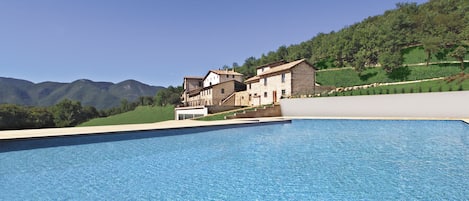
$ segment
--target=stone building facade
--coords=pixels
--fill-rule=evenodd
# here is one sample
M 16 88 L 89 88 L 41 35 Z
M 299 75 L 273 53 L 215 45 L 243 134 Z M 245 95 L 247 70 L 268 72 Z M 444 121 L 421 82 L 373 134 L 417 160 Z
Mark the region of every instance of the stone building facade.
M 249 95 L 249 101 L 250 105 L 259 105 L 275 103 L 279 102 L 280 98 L 306 94 L 313 94 L 316 85 L 315 82 L 315 73 L 316 69 L 304 59 L 293 61 L 294 62 L 285 63 L 279 62 L 268 65 L 261 66 L 256 69 L 257 75 L 245 81 L 247 85 L 247 91 Z
M 181 101 L 183 105 L 183 106 L 187 106 L 190 104 L 188 103 L 190 95 L 195 93 L 196 91 L 201 89 L 202 87 L 203 89 L 203 77 L 193 76 L 186 76 L 185 78 L 184 76 L 183 88 L 184 90 L 181 96 Z

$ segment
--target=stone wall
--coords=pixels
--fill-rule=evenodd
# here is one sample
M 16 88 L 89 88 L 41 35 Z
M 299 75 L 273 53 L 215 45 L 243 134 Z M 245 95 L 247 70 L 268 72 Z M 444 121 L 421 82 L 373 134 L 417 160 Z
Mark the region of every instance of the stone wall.
M 313 94 L 314 87 L 315 83 L 315 72 L 314 68 L 313 68 L 305 62 L 302 62 L 295 67 L 291 70 L 292 74 L 291 83 L 291 89 L 292 87 L 291 95 L 294 95 Z
M 277 117 L 282 116 L 280 105 L 273 105 L 271 106 L 266 106 L 263 108 L 258 108 L 253 111 L 247 111 L 240 113 L 236 113 L 235 115 L 226 117 L 227 119 L 244 118 L 251 118 L 270 117 Z

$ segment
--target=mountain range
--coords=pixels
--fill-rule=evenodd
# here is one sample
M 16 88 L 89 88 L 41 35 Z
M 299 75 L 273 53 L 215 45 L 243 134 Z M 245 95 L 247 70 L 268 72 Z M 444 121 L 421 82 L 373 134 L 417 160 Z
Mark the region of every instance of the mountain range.
M 66 98 L 71 100 L 80 101 L 83 106 L 93 106 L 99 109 L 107 109 L 120 105 L 121 100 L 133 101 L 137 100 L 139 96 L 155 96 L 158 91 L 165 87 L 157 86 L 152 86 L 133 80 L 127 80 L 115 84 L 110 82 L 96 82 L 86 79 L 82 79 L 69 83 L 49 82 L 34 83 L 26 80 L 11 78 L 0 77 L 0 104 L 5 103 L 35 106 L 50 106 L 55 104 Z

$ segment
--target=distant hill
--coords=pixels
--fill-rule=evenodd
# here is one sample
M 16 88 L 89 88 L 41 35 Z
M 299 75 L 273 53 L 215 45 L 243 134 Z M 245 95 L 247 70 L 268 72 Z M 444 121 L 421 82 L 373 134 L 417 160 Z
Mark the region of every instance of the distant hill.
M 141 96 L 155 96 L 157 91 L 165 88 L 160 86 L 152 86 L 133 80 L 127 80 L 116 84 L 109 82 L 96 82 L 84 79 L 78 80 L 71 83 L 48 82 L 36 83 L 19 79 L 0 77 L 0 103 L 7 103 L 23 105 L 40 106 L 50 106 L 55 104 L 66 98 L 73 100 L 79 101 L 86 106 L 93 106 L 99 109 L 105 109 L 120 105 L 121 100 L 125 99 L 129 101 L 134 101 Z

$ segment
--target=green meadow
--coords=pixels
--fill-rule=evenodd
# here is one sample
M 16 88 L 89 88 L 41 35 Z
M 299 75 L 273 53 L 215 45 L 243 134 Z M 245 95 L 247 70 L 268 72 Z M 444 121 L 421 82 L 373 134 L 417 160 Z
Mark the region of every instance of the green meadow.
M 147 123 L 151 123 L 165 121 L 174 119 L 174 106 L 167 106 L 163 107 L 155 106 L 154 107 L 150 106 L 138 106 L 135 110 L 120 114 L 111 116 L 104 118 L 99 118 L 93 119 L 89 121 L 79 125 L 80 126 L 92 126 L 111 125 L 132 124 Z

